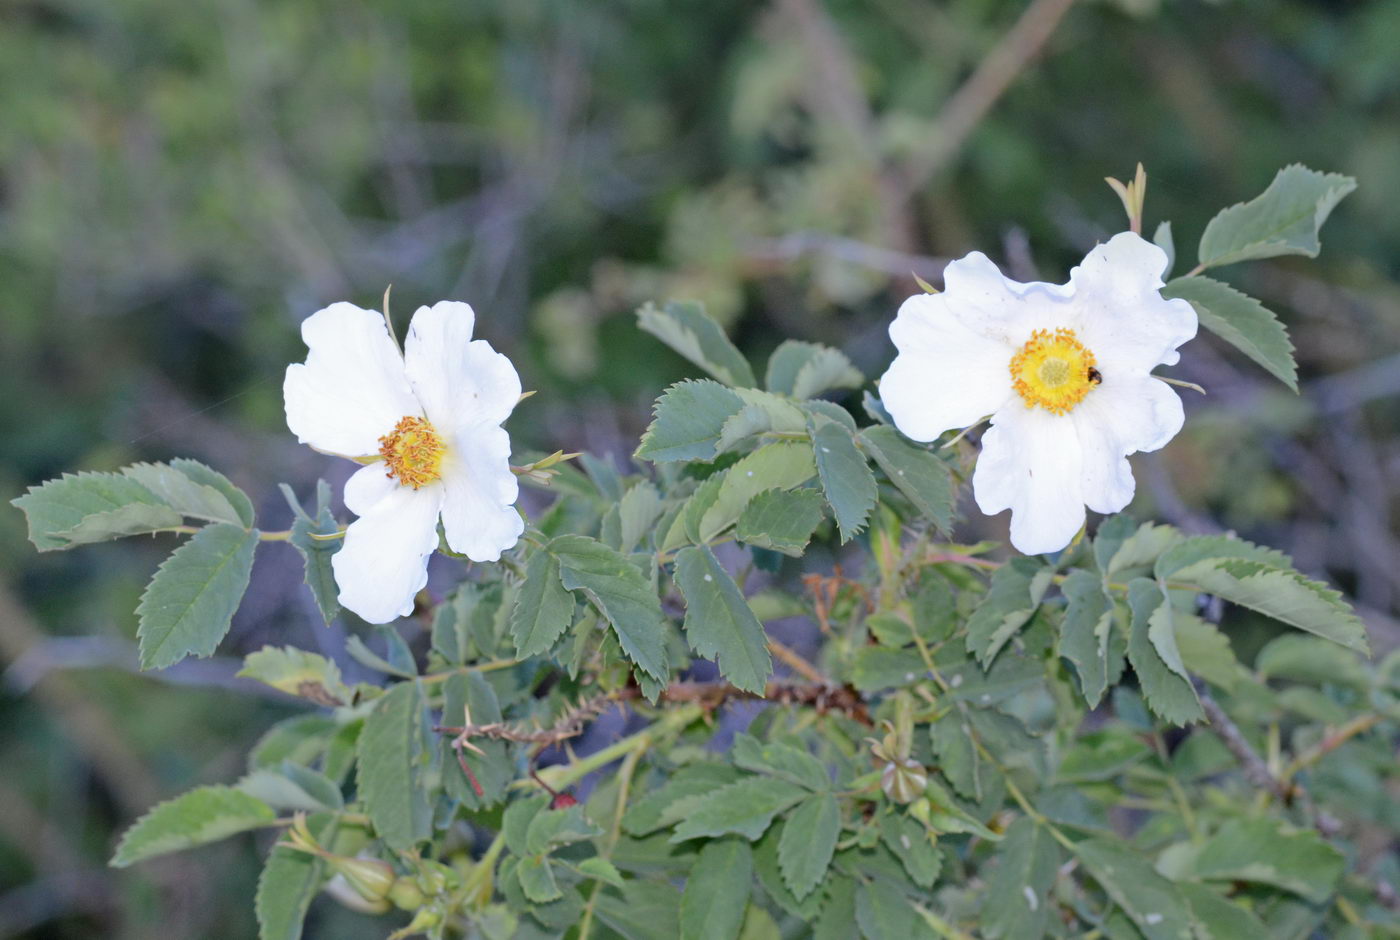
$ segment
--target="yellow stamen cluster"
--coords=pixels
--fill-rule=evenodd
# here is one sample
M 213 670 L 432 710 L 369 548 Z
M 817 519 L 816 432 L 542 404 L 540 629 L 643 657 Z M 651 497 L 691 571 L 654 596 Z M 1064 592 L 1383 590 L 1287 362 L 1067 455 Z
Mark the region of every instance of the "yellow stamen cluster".
M 1009 367 L 1014 387 L 1029 407 L 1040 406 L 1054 414 L 1064 415 L 1074 408 L 1102 380 L 1095 366 L 1095 357 L 1076 337 L 1073 330 L 1063 328 L 1053 330 L 1036 330 L 1021 350 L 1011 359 Z
M 439 478 L 444 446 L 433 426 L 424 417 L 404 416 L 390 433 L 380 438 L 380 455 L 386 463 L 386 476 L 397 479 L 403 485 L 417 489 Z

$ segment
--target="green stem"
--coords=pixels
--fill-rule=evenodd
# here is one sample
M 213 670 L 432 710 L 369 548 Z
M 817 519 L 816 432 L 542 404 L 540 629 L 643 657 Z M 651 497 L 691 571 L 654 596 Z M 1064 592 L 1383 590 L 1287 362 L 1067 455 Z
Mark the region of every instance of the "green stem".
M 692 704 L 666 713 L 654 724 L 599 751 L 581 758 L 570 764 L 545 768 L 538 773 L 542 781 L 555 791 L 565 789 L 592 772 L 632 753 L 646 748 L 679 731 L 702 715 L 701 706 Z M 517 780 L 512 786 L 518 787 L 531 786 L 534 780 Z
M 619 771 L 618 778 L 618 791 L 614 816 L 608 835 L 607 840 L 599 854 L 602 859 L 609 860 L 612 852 L 620 838 L 622 821 L 625 812 L 631 784 L 637 765 L 647 746 L 642 745 L 628 753 Z M 602 881 L 595 881 L 581 921 L 578 940 L 588 940 L 590 933 L 597 898 L 602 885 Z

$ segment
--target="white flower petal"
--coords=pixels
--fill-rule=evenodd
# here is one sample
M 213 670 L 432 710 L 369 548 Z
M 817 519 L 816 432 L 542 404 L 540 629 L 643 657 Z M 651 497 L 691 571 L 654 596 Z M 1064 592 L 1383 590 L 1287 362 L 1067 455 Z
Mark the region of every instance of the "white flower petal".
M 917 441 L 931 441 L 947 430 L 964 427 L 995 411 L 1013 394 L 1008 364 L 1014 352 L 1008 345 L 974 331 L 950 310 L 944 295 L 922 295 L 912 296 L 904 302 L 888 331 L 899 353 L 879 383 L 880 398 L 901 432 Z
M 1185 421 L 1181 399 L 1169 386 L 1154 377 L 1116 377 L 1110 373 L 1071 414 L 1083 453 L 1083 492 L 1086 505 L 1096 512 L 1111 513 L 1120 511 L 1132 500 L 1136 485 L 1126 456 L 1135 452 L 1157 450 L 1178 433 Z
M 1166 300 L 1159 295 L 1167 259 L 1163 249 L 1127 231 L 1094 248 L 1069 277 L 1073 293 L 1074 321 L 1070 324 L 1086 347 L 1093 351 L 1103 374 L 1126 371 L 1147 372 L 1159 364 L 1173 365 L 1180 359 L 1176 348 L 1193 338 L 1197 331 L 1197 315 L 1187 300 Z
M 446 495 L 442 510 L 444 529 L 449 546 L 476 562 L 497 561 L 503 551 L 514 546 L 523 532 L 524 522 L 514 505 L 518 495 L 518 480 L 509 467 L 510 442 L 508 433 L 497 425 L 480 425 L 464 430 L 455 438 L 443 479 Z
M 377 461 L 360 468 L 347 480 L 343 490 L 343 500 L 347 508 L 357 516 L 363 516 L 371 512 L 378 503 L 400 488 L 400 482 L 387 474 L 385 462 Z
M 443 300 L 432 307 L 422 307 L 415 313 L 405 344 L 405 357 L 408 376 L 430 422 L 443 432 L 480 424 L 499 424 L 510 414 L 521 394 L 520 378 L 509 359 L 498 353 L 484 340 L 471 340 L 474 324 L 474 312 L 468 304 Z
M 313 314 L 302 323 L 301 332 L 309 350 L 306 362 L 289 365 L 284 382 L 284 400 L 288 425 L 299 441 L 324 452 L 354 457 L 377 454 L 379 437 L 390 431 L 402 416 L 422 414 L 404 372 L 402 358 L 380 314 L 345 303 L 336 303 Z
M 945 291 L 931 297 L 940 300 L 955 317 L 972 331 L 1018 349 L 1035 329 L 1050 325 L 1064 315 L 1067 301 L 1073 294 L 1071 287 L 1039 282 L 1019 283 L 1003 275 L 992 261 L 980 252 L 973 252 L 948 264 L 944 271 Z
M 988 431 L 982 436 L 982 449 L 973 477 L 974 497 L 983 514 L 995 515 L 1009 508 L 1012 512 L 1010 531 L 1012 545 L 1025 554 L 1039 554 L 1062 550 L 1073 538 L 1085 521 L 1082 475 L 1083 458 L 1079 437 L 1070 416 L 1057 416 L 1038 408 L 1029 408 L 1016 399 L 997 412 Z
M 347 528 L 342 547 L 331 558 L 341 604 L 370 623 L 386 623 L 412 612 L 415 596 L 427 583 L 427 559 L 438 546 L 437 523 L 444 496 L 442 484 L 433 484 L 417 490 L 400 485 Z

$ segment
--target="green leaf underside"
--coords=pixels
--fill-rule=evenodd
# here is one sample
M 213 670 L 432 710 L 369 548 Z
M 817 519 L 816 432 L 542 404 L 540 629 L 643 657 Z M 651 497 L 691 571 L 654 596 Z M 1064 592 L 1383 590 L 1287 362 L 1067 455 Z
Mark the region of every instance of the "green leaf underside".
M 227 786 L 208 786 L 195 789 L 154 807 L 125 833 L 111 862 L 114 867 L 123 868 L 145 859 L 213 842 L 233 834 L 264 826 L 277 818 L 274 810 L 264 801 Z
M 767 777 L 748 777 L 715 790 L 692 807 L 691 811 L 677 827 L 670 841 L 678 842 L 701 837 L 715 837 L 736 832 L 752 841 L 761 836 L 771 823 L 775 815 L 798 801 L 806 794 L 786 780 Z
M 687 878 L 680 905 L 680 936 L 685 940 L 731 940 L 737 936 L 742 923 L 753 876 L 752 850 L 748 842 L 740 838 L 730 837 L 709 842 L 701 851 Z
M 769 391 L 793 396 L 798 399 L 812 398 L 828 390 L 857 388 L 864 383 L 864 377 L 843 353 L 833 348 L 799 340 L 786 340 L 774 352 L 768 362 L 765 385 Z
M 165 668 L 190 655 L 209 656 L 227 631 L 247 587 L 259 533 L 229 524 L 212 524 L 201 529 L 163 563 L 148 586 L 137 609 L 141 668 Z
M 1008 940 L 1037 940 L 1045 935 L 1048 920 L 1056 903 L 1050 895 L 1061 860 L 1061 851 L 1048 830 L 1023 816 L 1010 826 L 1000 847 L 1000 861 L 991 880 L 982 909 L 982 925 L 987 937 Z
M 1147 940 L 1189 940 L 1193 937 L 1190 913 L 1182 896 L 1174 884 L 1160 875 L 1148 860 L 1125 846 L 1103 839 L 1093 838 L 1074 845 L 1074 853 L 1093 877 L 1126 914 Z
M 1194 585 L 1203 591 L 1362 653 L 1369 651 L 1365 628 L 1339 593 L 1318 582 L 1306 578 L 1294 571 L 1242 559 L 1208 559 L 1178 570 L 1172 578 L 1176 582 Z
M 1195 309 L 1201 325 L 1232 345 L 1296 392 L 1297 388 L 1297 372 L 1293 354 L 1294 349 L 1285 327 L 1275 314 L 1255 299 L 1219 281 L 1199 275 L 1174 279 L 1162 289 L 1162 297 L 1186 299 Z
M 657 338 L 677 352 L 727 385 L 750 388 L 757 384 L 749 363 L 725 335 L 718 323 L 708 316 L 700 303 L 671 301 L 660 309 L 649 303 L 638 310 L 638 327 Z
M 519 658 L 524 659 L 547 651 L 571 623 L 575 606 L 574 596 L 560 581 L 560 564 L 558 558 L 544 551 L 534 553 L 527 565 L 524 580 L 516 596 L 509 623 L 510 632 Z
M 807 897 L 826 876 L 840 830 L 840 809 L 833 795 L 827 793 L 809 796 L 786 818 L 779 844 L 779 863 L 784 882 L 798 900 Z
M 1171 633 L 1170 612 L 1158 584 L 1148 579 L 1134 579 L 1128 586 L 1128 597 L 1131 610 L 1131 625 L 1128 646 L 1128 657 L 1138 678 L 1145 698 L 1150 708 L 1165 721 L 1178 725 L 1200 720 L 1204 715 L 1195 691 L 1177 655 L 1174 642 L 1166 642 Z
M 948 466 L 932 452 L 909 443 L 893 427 L 875 426 L 861 430 L 859 437 L 863 447 L 875 460 L 894 486 L 927 518 L 943 531 L 951 529 L 955 508 L 956 492 Z
M 814 489 L 766 490 L 755 495 L 740 514 L 736 529 L 736 538 L 751 546 L 768 549 L 795 557 L 800 557 L 823 518 L 823 500 L 821 494 Z
M 838 524 L 841 543 L 847 542 L 863 529 L 878 498 L 878 487 L 866 459 L 857 448 L 850 431 L 833 421 L 816 420 L 812 428 L 812 439 L 817 469 L 825 496 Z
M 123 468 L 122 473 L 138 482 L 181 516 L 209 522 L 223 522 L 243 526 L 247 524 L 226 495 L 218 488 L 195 480 L 174 466 L 156 463 L 140 463 Z M 215 472 L 204 466 L 208 473 Z
M 547 551 L 559 560 L 561 581 L 566 589 L 582 591 L 611 624 L 623 650 L 634 663 L 659 682 L 667 681 L 669 670 L 665 641 L 666 625 L 656 590 L 642 572 L 624 556 L 594 539 L 577 535 L 565 535 L 551 541 Z
M 351 704 L 352 692 L 344 683 L 338 666 L 326 657 L 294 647 L 280 647 L 267 646 L 248 655 L 238 676 L 256 680 L 286 693 L 304 698 L 324 706 L 335 706 Z
M 1272 885 L 1297 894 L 1314 904 L 1324 904 L 1336 888 L 1346 866 L 1345 857 L 1314 830 L 1306 829 L 1292 830 L 1279 820 L 1261 819 L 1231 819 L 1201 848 L 1192 865 L 1192 873 L 1201 879 L 1254 882 Z
M 783 778 L 797 785 L 813 791 L 824 791 L 830 788 L 830 780 L 826 769 L 821 762 L 806 750 L 796 746 L 781 743 L 763 742 L 749 734 L 741 733 L 735 736 L 731 757 L 737 766 L 750 771 Z
M 713 502 L 706 506 L 695 529 L 698 542 L 709 542 L 736 523 L 751 499 L 759 493 L 771 489 L 790 490 L 810 480 L 816 473 L 812 445 L 799 441 L 779 441 L 762 447 L 737 462 L 726 472 L 714 493 Z
M 281 490 L 294 514 L 289 541 L 302 557 L 305 571 L 304 580 L 310 589 L 325 623 L 329 625 L 341 611 L 338 598 L 339 590 L 334 577 L 332 559 L 343 543 L 340 539 L 316 539 L 312 535 L 327 536 L 338 533 L 339 526 L 331 512 L 331 487 L 323 480 L 317 480 L 316 513 L 314 517 L 307 514 L 289 486 L 282 484 Z
M 688 642 L 699 655 L 715 660 L 724 678 L 740 689 L 762 695 L 773 670 L 765 632 L 734 580 L 720 564 L 707 545 L 682 549 L 676 556 L 675 579 L 686 601 L 684 629 Z
M 635 456 L 656 462 L 696 460 L 712 460 L 717 454 L 716 446 L 727 421 L 744 407 L 743 400 L 732 390 L 711 379 L 681 381 L 669 388 L 656 400 L 653 419 L 642 438 Z
M 431 834 L 431 811 L 416 772 L 419 754 L 422 695 L 415 681 L 397 683 L 381 698 L 367 718 L 358 743 L 358 778 L 360 794 L 376 833 L 393 850 L 408 851 Z
M 1198 251 L 1200 264 L 1207 268 L 1248 260 L 1291 254 L 1316 257 L 1320 249 L 1319 230 L 1339 201 L 1356 188 L 1355 179 L 1338 174 L 1317 172 L 1297 164 L 1281 169 L 1265 191 L 1253 200 L 1224 209 L 1210 221 L 1203 232 Z

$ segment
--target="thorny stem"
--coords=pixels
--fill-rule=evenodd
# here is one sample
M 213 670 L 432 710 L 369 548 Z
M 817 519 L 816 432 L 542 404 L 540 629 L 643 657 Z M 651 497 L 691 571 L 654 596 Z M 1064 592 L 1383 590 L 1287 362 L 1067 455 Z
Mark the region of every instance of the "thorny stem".
M 1292 786 L 1274 777 L 1263 760 L 1244 737 L 1241 731 L 1210 693 L 1204 682 L 1198 679 L 1193 683 L 1210 727 L 1240 764 L 1248 780 L 1257 787 L 1273 795 L 1286 805 L 1291 802 L 1296 793 Z

